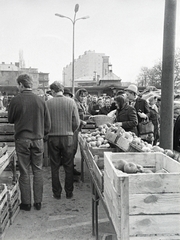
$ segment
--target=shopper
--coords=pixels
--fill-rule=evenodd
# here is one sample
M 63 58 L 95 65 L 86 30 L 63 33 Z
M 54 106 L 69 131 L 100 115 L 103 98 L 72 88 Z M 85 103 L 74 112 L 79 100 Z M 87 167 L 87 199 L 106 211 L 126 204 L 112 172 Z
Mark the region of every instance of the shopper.
M 110 111 L 111 103 L 111 98 L 110 97 L 106 97 L 104 101 L 104 105 L 101 109 L 100 107 L 99 114 L 100 115 L 107 115 L 111 110 Z
M 32 93 L 32 85 L 33 81 L 31 77 L 27 74 L 23 74 L 17 77 L 17 81 L 20 93 L 11 100 L 8 110 L 8 119 L 9 123 L 14 123 L 15 129 L 15 145 L 18 162 L 19 169 L 20 173 L 19 182 L 21 194 L 21 200 L 20 209 L 30 211 L 31 207 L 31 190 L 30 167 L 31 165 L 33 176 L 33 184 L 34 206 L 37 210 L 41 210 L 41 206 L 43 191 L 43 174 L 42 170 L 43 160 L 43 154 L 44 148 L 43 143 L 43 139 L 48 133 L 50 129 L 50 117 L 49 112 L 47 108 L 46 103 L 42 98 Z
M 138 123 L 140 123 L 145 120 L 149 120 L 150 111 L 148 103 L 146 100 L 139 97 L 138 96 L 139 93 L 138 90 L 137 86 L 133 84 L 132 84 L 128 86 L 129 87 L 125 89 L 126 95 L 127 100 L 128 100 L 130 105 L 134 107 L 137 113 L 138 119 Z
M 93 94 L 91 102 L 89 102 L 88 107 L 88 112 L 92 115 L 94 115 L 93 109 L 95 105 L 96 107 L 98 98 L 95 94 L 94 96 Z
M 56 81 L 49 85 L 53 96 L 53 98 L 47 101 L 47 105 L 50 113 L 51 121 L 51 129 L 49 134 L 48 143 L 48 147 L 51 167 L 52 181 L 52 185 L 53 197 L 57 199 L 61 199 L 62 188 L 61 183 L 59 177 L 59 171 L 61 164 L 64 168 L 65 172 L 65 182 L 64 189 L 66 193 L 66 198 L 69 199 L 73 197 L 73 139 L 73 135 L 75 131 L 79 126 L 80 122 L 77 107 L 73 99 L 63 96 L 64 88 L 60 82 Z
M 159 130 L 160 126 L 159 125 L 158 112 L 158 108 L 156 104 L 157 102 L 157 96 L 153 96 L 148 99 L 149 107 L 150 111 L 149 120 L 152 121 L 152 122 L 154 126 L 154 138 L 153 145 L 156 145 L 158 143 L 159 139 Z
M 115 120 L 116 122 L 120 122 L 120 126 L 126 131 L 130 131 L 135 133 L 137 136 L 137 130 L 138 120 L 136 110 L 126 102 L 124 97 L 122 96 L 118 96 L 115 98 L 116 106 L 117 104 L 116 116 Z
M 81 88 L 77 90 L 75 94 L 75 98 L 74 99 L 77 107 L 80 120 L 80 124 L 78 129 L 74 132 L 74 138 L 73 155 L 73 161 L 75 161 L 75 156 L 77 152 L 78 146 L 78 136 L 80 131 L 83 126 L 87 124 L 86 119 L 87 121 L 90 115 L 87 109 L 88 109 L 87 105 L 86 104 L 86 100 L 88 93 L 86 89 L 82 88 Z M 81 173 L 75 169 L 74 170 L 74 175 L 80 175 Z

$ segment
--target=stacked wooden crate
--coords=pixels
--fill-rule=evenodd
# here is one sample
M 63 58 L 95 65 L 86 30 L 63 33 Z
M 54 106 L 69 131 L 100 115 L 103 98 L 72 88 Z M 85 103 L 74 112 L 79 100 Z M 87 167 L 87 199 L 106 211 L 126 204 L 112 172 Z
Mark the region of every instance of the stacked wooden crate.
M 0 239 L 2 239 L 3 238 L 7 228 L 8 228 L 10 223 L 9 212 L 9 208 L 7 198 L 7 186 L 4 184 L 0 184 Z
M 7 185 L 8 193 L 7 191 L 8 199 L 9 208 L 10 220 L 10 224 L 12 224 L 13 223 L 15 218 L 19 212 L 20 208 L 19 206 L 20 204 L 20 195 L 19 184 L 17 181 L 15 184 Z
M 8 123 L 8 117 L 7 112 L 1 112 L 0 115 L 0 142 L 8 142 L 8 145 L 14 146 L 14 124 L 12 124 Z
M 142 239 L 144 240 L 175 239 L 180 240 L 180 164 L 176 161 L 161 153 L 114 153 L 106 152 L 105 154 L 104 179 L 104 196 L 107 207 L 119 240 L 131 240 L 135 239 L 138 240 Z M 130 174 L 124 173 L 115 168 L 113 162 L 119 161 L 121 159 L 141 165 L 146 169 L 151 169 L 151 173 L 142 173 Z

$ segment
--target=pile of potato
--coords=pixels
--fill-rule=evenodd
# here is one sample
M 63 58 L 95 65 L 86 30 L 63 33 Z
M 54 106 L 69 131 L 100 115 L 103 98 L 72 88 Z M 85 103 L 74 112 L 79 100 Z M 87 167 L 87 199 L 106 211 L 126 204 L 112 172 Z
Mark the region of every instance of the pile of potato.
M 117 169 L 123 174 L 127 174 L 144 173 L 169 173 L 166 170 L 162 169 L 155 172 L 152 171 L 152 170 L 144 168 L 142 165 L 136 164 L 133 162 L 127 162 L 127 161 L 123 159 L 118 159 L 120 160 L 112 161 L 112 162 L 116 169 Z

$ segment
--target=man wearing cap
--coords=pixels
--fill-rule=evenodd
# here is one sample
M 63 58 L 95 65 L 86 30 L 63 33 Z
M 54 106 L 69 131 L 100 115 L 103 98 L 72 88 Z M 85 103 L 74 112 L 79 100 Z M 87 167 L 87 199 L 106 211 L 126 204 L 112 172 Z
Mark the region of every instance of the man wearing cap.
M 138 118 L 138 121 L 139 123 L 143 121 L 144 120 L 149 119 L 150 111 L 149 106 L 146 100 L 139 97 L 138 96 L 139 94 L 137 86 L 133 84 L 131 84 L 125 89 L 127 100 L 128 100 L 130 105 L 134 106 L 134 107 L 136 110 Z
M 60 82 L 56 81 L 49 85 L 53 96 L 53 98 L 47 101 L 47 105 L 50 113 L 51 119 L 51 129 L 49 133 L 48 146 L 49 154 L 50 158 L 52 179 L 52 185 L 53 197 L 57 199 L 61 199 L 62 188 L 59 177 L 59 169 L 61 165 L 64 167 L 65 173 L 65 184 L 64 188 L 66 193 L 66 198 L 69 199 L 73 197 L 73 145 L 74 147 L 73 140 L 73 135 L 76 129 L 79 127 L 80 121 L 77 107 L 74 100 L 70 98 L 68 98 L 63 95 L 64 89 L 63 85 Z
M 31 192 L 30 165 L 33 173 L 33 185 L 34 205 L 35 209 L 40 210 L 41 206 L 43 191 L 43 175 L 42 171 L 43 161 L 43 154 L 44 150 L 43 141 L 44 136 L 47 135 L 50 129 L 50 117 L 48 109 L 44 100 L 40 97 L 32 93 L 32 85 L 33 81 L 31 77 L 27 74 L 22 74 L 18 76 L 17 81 L 20 93 L 11 100 L 8 111 L 8 119 L 9 123 L 14 123 L 15 129 L 15 145 L 18 162 L 19 169 L 20 173 L 19 182 L 21 194 L 21 201 L 20 208 L 21 210 L 30 211 L 31 209 Z

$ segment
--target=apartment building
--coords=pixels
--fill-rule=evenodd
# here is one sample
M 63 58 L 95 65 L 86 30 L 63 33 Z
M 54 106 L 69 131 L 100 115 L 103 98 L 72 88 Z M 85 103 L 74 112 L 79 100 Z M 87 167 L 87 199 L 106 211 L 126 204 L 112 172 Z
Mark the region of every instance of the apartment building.
M 102 53 L 97 53 L 94 51 L 85 51 L 83 55 L 79 56 L 78 59 L 75 59 L 74 66 L 74 72 L 75 86 L 77 86 L 77 81 L 78 83 L 80 79 L 85 79 L 89 81 L 98 81 L 96 80 L 103 77 L 108 73 L 109 57 L 104 55 L 106 54 Z M 72 85 L 72 63 L 70 63 L 70 64 L 63 68 L 63 82 L 65 87 L 71 87 Z

